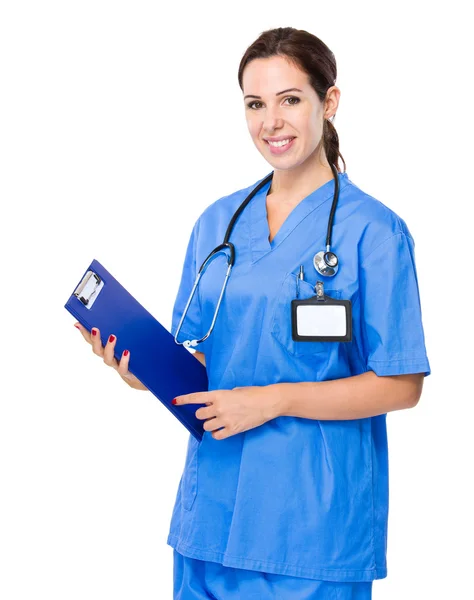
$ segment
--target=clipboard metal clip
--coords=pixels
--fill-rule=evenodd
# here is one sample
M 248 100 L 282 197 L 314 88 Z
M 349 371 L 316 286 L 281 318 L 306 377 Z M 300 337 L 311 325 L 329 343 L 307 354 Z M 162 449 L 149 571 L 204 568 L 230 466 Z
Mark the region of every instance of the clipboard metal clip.
M 104 284 L 104 283 L 100 276 L 92 270 L 88 270 L 74 292 L 74 295 L 89 309 L 91 308 L 98 296 Z

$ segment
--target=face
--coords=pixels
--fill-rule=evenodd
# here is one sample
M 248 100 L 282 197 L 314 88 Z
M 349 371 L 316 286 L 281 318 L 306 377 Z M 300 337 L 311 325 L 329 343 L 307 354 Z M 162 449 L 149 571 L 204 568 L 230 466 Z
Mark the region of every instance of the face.
M 253 60 L 245 67 L 242 82 L 246 120 L 252 140 L 265 159 L 276 169 L 291 169 L 315 158 L 320 160 L 323 165 L 327 165 L 322 139 L 324 119 L 332 116 L 336 112 L 340 91 L 334 86 L 328 90 L 325 106 L 319 99 L 315 91 L 309 83 L 307 74 L 282 56 L 273 57 Z M 266 138 L 276 138 L 283 140 L 292 139 L 288 144 L 278 147 L 271 146 Z

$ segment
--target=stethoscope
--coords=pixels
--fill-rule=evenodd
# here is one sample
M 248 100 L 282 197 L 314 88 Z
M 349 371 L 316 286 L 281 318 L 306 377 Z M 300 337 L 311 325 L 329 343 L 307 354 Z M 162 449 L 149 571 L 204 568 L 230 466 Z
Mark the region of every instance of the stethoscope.
M 251 192 L 239 207 L 233 216 L 228 226 L 223 243 L 213 249 L 203 262 L 198 272 L 197 276 L 176 331 L 174 339 L 177 344 L 187 347 L 194 347 L 206 340 L 212 333 L 217 316 L 230 273 L 235 261 L 235 246 L 229 240 L 233 228 L 238 218 L 250 201 L 273 177 L 274 171 L 264 178 Z M 198 340 L 188 340 L 178 343 L 177 338 L 191 302 L 201 278 L 210 263 L 217 255 L 223 253 L 227 258 L 228 266 L 214 315 L 208 332 Z M 330 166 L 334 176 L 335 186 L 333 199 L 328 224 L 326 240 L 326 250 L 321 251 L 314 255 L 313 260 L 314 267 L 319 274 L 326 277 L 332 277 L 338 272 L 339 262 L 336 254 L 330 251 L 333 222 L 339 194 L 339 185 L 338 172 L 332 163 Z M 230 255 L 223 251 L 229 249 Z

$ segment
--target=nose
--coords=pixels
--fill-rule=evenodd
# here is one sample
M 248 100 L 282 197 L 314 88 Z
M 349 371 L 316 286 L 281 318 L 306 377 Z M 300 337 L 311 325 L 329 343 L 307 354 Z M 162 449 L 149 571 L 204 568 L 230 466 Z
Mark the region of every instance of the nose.
M 271 135 L 274 131 L 282 128 L 284 121 L 280 113 L 281 107 L 277 106 L 273 107 L 269 107 L 265 108 L 263 113 L 262 128 L 267 135 Z

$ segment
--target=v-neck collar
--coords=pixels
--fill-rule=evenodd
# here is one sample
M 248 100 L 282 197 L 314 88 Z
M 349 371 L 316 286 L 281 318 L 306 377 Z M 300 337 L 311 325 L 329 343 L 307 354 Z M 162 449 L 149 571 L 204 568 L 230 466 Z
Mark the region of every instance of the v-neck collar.
M 264 185 L 250 202 L 249 208 L 251 225 L 250 232 L 250 245 L 252 256 L 252 264 L 264 255 L 278 247 L 282 242 L 297 226 L 307 215 L 328 200 L 332 200 L 334 193 L 334 179 L 331 179 L 304 198 L 294 207 L 285 220 L 271 242 L 268 240 L 270 233 L 268 223 L 266 204 L 267 194 L 271 185 L 271 180 Z M 342 190 L 348 184 L 348 174 L 344 173 L 338 173 L 339 185 L 339 198 Z M 258 185 L 263 178 L 254 185 Z

